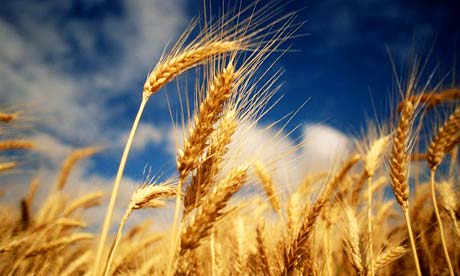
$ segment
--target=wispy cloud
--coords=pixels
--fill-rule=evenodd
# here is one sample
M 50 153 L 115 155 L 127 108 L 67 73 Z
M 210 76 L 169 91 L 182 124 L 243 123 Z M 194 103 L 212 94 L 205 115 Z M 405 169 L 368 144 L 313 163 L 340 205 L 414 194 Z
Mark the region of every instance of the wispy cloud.
M 139 83 L 169 40 L 175 37 L 184 24 L 185 15 L 180 1 L 158 1 L 137 0 L 133 1 L 120 1 L 118 10 L 99 11 L 96 18 L 90 16 L 95 9 L 104 10 L 103 2 L 60 1 L 32 4 L 19 1 L 8 3 L 11 16 L 0 19 L 0 95 L 8 104 L 17 105 L 24 102 L 32 103 L 40 113 L 48 115 L 41 122 L 52 133 L 58 137 L 74 142 L 78 141 L 87 143 L 106 139 L 119 133 L 119 125 L 109 123 L 113 117 L 120 116 L 123 112 L 122 108 L 110 103 L 118 97 L 135 97 Z M 80 16 L 75 16 L 75 12 L 81 12 Z

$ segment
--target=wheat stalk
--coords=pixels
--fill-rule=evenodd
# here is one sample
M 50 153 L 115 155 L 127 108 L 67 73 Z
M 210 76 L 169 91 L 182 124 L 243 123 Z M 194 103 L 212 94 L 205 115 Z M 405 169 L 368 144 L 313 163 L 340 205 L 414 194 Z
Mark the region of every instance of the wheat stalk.
M 408 200 L 409 194 L 408 171 L 408 167 L 410 155 L 408 153 L 408 147 L 410 135 L 410 131 L 414 113 L 414 103 L 408 100 L 404 100 L 400 114 L 399 123 L 393 135 L 393 142 L 391 155 L 389 165 L 390 163 L 390 177 L 394 194 L 397 201 L 403 210 L 404 215 L 411 245 L 411 249 L 416 267 L 417 276 L 421 276 L 420 267 L 410 221 L 409 214 L 409 207 Z

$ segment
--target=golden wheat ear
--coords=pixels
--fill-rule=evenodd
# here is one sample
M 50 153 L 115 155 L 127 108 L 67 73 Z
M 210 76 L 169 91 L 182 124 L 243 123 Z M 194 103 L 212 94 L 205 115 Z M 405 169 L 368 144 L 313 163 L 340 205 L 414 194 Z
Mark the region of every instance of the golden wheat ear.
M 176 187 L 169 184 L 173 181 L 166 181 L 165 183 L 157 185 L 144 185 L 135 191 L 131 197 L 131 200 L 128 207 L 123 216 L 121 221 L 116 235 L 114 239 L 108 255 L 108 260 L 105 265 L 104 270 L 104 275 L 109 275 L 114 256 L 118 245 L 122 236 L 123 230 L 126 223 L 129 217 L 134 210 L 142 209 L 147 208 L 157 208 L 166 206 L 165 205 L 164 199 L 172 198 L 176 196 L 177 191 Z
M 9 123 L 17 119 L 18 115 L 17 113 L 6 113 L 0 112 L 0 122 L 5 123 Z
M 67 159 L 63 162 L 58 178 L 56 185 L 56 186 L 58 190 L 62 190 L 64 188 L 71 171 L 73 169 L 77 162 L 89 157 L 101 151 L 103 149 L 100 147 L 87 147 L 89 148 L 85 148 L 74 150 Z
M 406 221 L 412 253 L 414 259 L 417 275 L 421 276 L 421 271 L 414 238 L 413 236 L 409 213 L 409 205 L 408 201 L 409 197 L 409 168 L 410 156 L 409 152 L 410 146 L 410 136 L 416 105 L 417 104 L 410 100 L 404 100 L 401 105 L 402 107 L 400 114 L 399 122 L 394 131 L 392 138 L 392 149 L 389 162 L 390 172 L 390 177 L 394 195 L 397 201 L 401 207 Z
M 35 147 L 35 143 L 33 141 L 23 140 L 2 140 L 4 141 L 0 141 L 0 151 L 13 150 L 29 150 L 34 148 Z
M 442 127 L 438 131 L 432 140 L 430 146 L 429 144 L 427 161 L 431 171 L 430 176 L 430 187 L 433 205 L 440 233 L 442 246 L 449 270 L 450 275 L 453 276 L 454 272 L 450 258 L 446 240 L 445 239 L 445 233 L 436 197 L 435 184 L 435 176 L 437 168 L 442 161 L 445 155 L 455 147 L 460 141 L 460 108 L 456 108 L 454 112 L 449 117 Z

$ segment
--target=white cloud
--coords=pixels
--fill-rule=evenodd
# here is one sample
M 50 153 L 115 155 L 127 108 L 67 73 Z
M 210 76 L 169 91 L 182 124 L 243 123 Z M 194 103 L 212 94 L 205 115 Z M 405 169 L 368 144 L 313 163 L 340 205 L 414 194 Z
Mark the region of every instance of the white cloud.
M 224 162 L 225 166 L 222 171 L 223 175 L 236 166 L 251 163 L 256 160 L 263 162 L 268 168 L 280 190 L 289 189 L 296 186 L 307 173 L 317 173 L 327 171 L 335 168 L 345 158 L 351 153 L 353 145 L 352 138 L 345 134 L 334 128 L 323 124 L 310 125 L 304 126 L 302 140 L 299 146 L 291 137 L 286 135 L 286 131 L 281 131 L 275 128 L 269 128 L 255 124 L 252 120 L 239 124 L 238 129 L 232 138 L 232 142 L 229 146 L 229 151 Z M 177 147 L 182 147 L 183 135 L 182 129 L 176 126 L 174 126 L 169 129 L 167 137 L 167 151 L 171 154 L 171 158 L 175 160 Z
M 63 17 L 75 3 L 74 1 L 52 1 L 40 5 L 25 3 L 10 6 L 11 12 L 16 15 L 14 23 L 0 19 L 0 96 L 3 101 L 11 106 L 26 102 L 35 107 L 31 114 L 45 114 L 40 123 L 57 136 L 71 142 L 79 141 L 89 143 L 104 140 L 113 141 L 113 136 L 120 132 L 120 125 L 109 123 L 110 119 L 120 115 L 123 111 L 108 102 L 118 95 L 122 94 L 128 97 L 140 97 L 141 87 L 131 87 L 145 75 L 168 41 L 177 35 L 184 24 L 184 11 L 180 0 L 174 1 L 126 0 L 121 2 L 121 14 L 101 12 L 101 17 L 96 19 L 85 19 L 85 17 Z M 86 1 L 81 9 L 89 9 L 101 3 Z M 110 47 L 102 47 L 100 42 L 109 43 Z
M 321 124 L 316 125 L 309 125 L 304 127 L 303 150 L 304 166 L 308 172 L 322 172 L 328 170 L 339 164 L 338 163 L 351 153 L 352 146 L 352 141 L 348 136 L 329 126 Z
M 99 5 L 105 5 L 101 1 L 49 1 L 40 4 L 21 0 L 12 2 L 8 8 L 14 21 L 0 18 L 0 96 L 3 105 L 14 106 L 23 113 L 38 118 L 32 121 L 41 128 L 27 137 L 37 142 L 39 155 L 41 185 L 37 201 L 43 200 L 56 180 L 60 165 L 76 145 L 83 146 L 104 142 L 118 147 L 125 130 L 123 125 L 110 121 L 125 114 L 124 108 L 111 103 L 117 97 L 135 97 L 140 99 L 142 87 L 134 87 L 147 73 L 161 53 L 165 45 L 182 31 L 187 17 L 181 0 L 164 1 L 160 0 L 121 0 L 119 12 L 101 12 L 99 18 L 66 16 L 78 2 L 84 13 Z M 100 189 L 110 194 L 112 179 L 97 175 L 87 176 L 93 164 L 91 160 L 83 160 L 72 170 L 66 189 L 72 197 Z M 135 148 L 140 149 L 150 143 L 158 143 L 162 138 L 161 132 L 153 126 L 142 124 L 135 142 Z M 126 207 L 132 192 L 138 181 L 125 177 L 122 182 L 116 211 L 118 218 Z M 17 175 L 10 185 L 2 181 L 5 190 L 14 200 L 24 195 L 27 185 L 16 186 L 17 182 L 27 183 L 35 173 Z M 102 221 L 106 208 L 106 204 L 91 211 L 91 220 Z
M 160 144 L 164 138 L 164 134 L 162 130 L 150 124 L 143 123 L 138 126 L 131 150 L 138 150 L 136 151 L 144 150 L 148 144 Z M 129 134 L 129 130 L 128 129 L 121 138 L 120 144 L 123 145 L 125 144 Z

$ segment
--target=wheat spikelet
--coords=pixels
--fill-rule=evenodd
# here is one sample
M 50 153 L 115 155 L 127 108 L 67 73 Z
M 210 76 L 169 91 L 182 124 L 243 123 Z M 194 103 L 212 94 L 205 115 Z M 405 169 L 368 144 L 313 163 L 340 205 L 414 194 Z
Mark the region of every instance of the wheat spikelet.
M 27 194 L 25 198 L 25 201 L 28 206 L 32 207 L 36 192 L 38 188 L 39 183 L 39 179 L 40 180 L 38 176 L 35 176 L 30 183 L 29 188 Z
M 67 265 L 64 270 L 61 271 L 59 275 L 66 276 L 75 275 L 77 270 L 81 269 L 84 265 L 90 262 L 90 259 L 92 255 L 92 251 L 85 251 L 85 252 L 72 261 L 68 264 Z
M 70 244 L 84 240 L 88 240 L 93 239 L 94 235 L 87 233 L 77 233 L 73 234 L 68 237 L 66 237 L 53 241 L 34 247 L 30 248 L 25 254 L 25 258 L 33 257 L 41 254 L 45 254 L 49 251 L 54 250 L 61 247 L 66 246 Z
M 362 274 L 364 270 L 365 264 L 363 256 L 361 255 L 360 242 L 360 233 L 358 223 L 354 211 L 349 207 L 345 209 L 345 215 L 346 219 L 345 228 L 346 237 L 344 241 L 345 247 L 350 257 L 350 260 L 353 267 L 358 275 Z
M 81 160 L 89 157 L 93 155 L 101 150 L 101 148 L 97 147 L 87 147 L 89 148 L 78 149 L 73 151 L 70 155 L 64 162 L 61 167 L 60 173 L 57 181 L 56 186 L 58 190 L 62 190 L 64 187 L 66 183 L 71 171 L 77 162 Z
M 460 135 L 460 108 L 456 108 L 454 112 L 450 115 L 448 119 L 440 129 L 433 139 L 428 149 L 428 158 L 427 156 L 429 166 L 432 170 L 436 170 L 437 167 L 441 162 L 445 154 L 451 150 L 455 144 L 459 143 Z
M 417 103 L 410 100 L 403 100 L 402 107 L 400 114 L 399 123 L 393 135 L 392 143 L 393 142 L 389 164 L 390 168 L 390 177 L 394 195 L 397 201 L 403 210 L 404 217 L 406 222 L 413 257 L 416 268 L 417 275 L 421 276 L 421 272 L 411 225 L 409 214 L 409 206 L 408 201 L 409 195 L 408 168 L 410 159 L 410 155 L 408 152 L 411 127 L 415 110 L 415 106 Z
M 261 183 L 266 194 L 273 209 L 279 214 L 281 213 L 281 205 L 280 200 L 276 192 L 276 189 L 272 178 L 270 174 L 263 164 L 259 161 L 255 161 L 254 166 L 257 175 Z
M 6 171 L 16 168 L 17 164 L 18 163 L 13 161 L 11 162 L 6 162 L 0 163 L 0 172 Z
M 225 114 L 221 120 L 207 152 L 206 157 L 202 164 L 198 167 L 197 172 L 193 177 L 191 184 L 187 187 L 184 199 L 184 214 L 188 214 L 198 203 L 206 193 L 213 182 L 213 179 L 218 172 L 224 155 L 226 154 L 228 150 L 227 145 L 231 142 L 231 138 L 235 131 L 237 126 L 236 117 L 236 110 L 225 110 Z
M 6 113 L 0 112 L 0 122 L 4 123 L 8 123 L 14 120 L 18 117 L 18 114 L 16 113 Z
M 155 208 L 157 204 L 162 204 L 158 202 L 160 200 L 175 197 L 177 193 L 177 189 L 169 184 L 162 184 L 158 185 L 145 185 L 135 191 L 132 196 L 130 205 L 129 209 L 136 210 L 134 209 L 151 208 Z
M 0 141 L 0 151 L 9 150 L 19 150 L 23 149 L 24 150 L 33 149 L 35 145 L 32 141 L 22 140 L 2 140 L 4 141 Z
M 292 242 L 288 246 L 287 251 L 284 255 L 284 266 L 283 270 L 282 275 L 286 275 L 290 274 L 301 266 L 304 262 L 309 256 L 307 245 L 308 240 L 312 233 L 313 227 L 325 204 L 325 198 L 320 196 L 315 202 L 308 214 L 306 216 Z
M 26 236 L 23 237 L 14 239 L 14 240 L 9 242 L 9 243 L 0 246 L 0 253 L 3 253 L 12 251 L 17 248 L 21 246 L 28 241 L 29 241 L 30 237 Z
M 110 271 L 111 266 L 116 250 L 121 238 L 124 226 L 132 212 L 137 209 L 148 208 L 155 208 L 164 206 L 163 200 L 169 198 L 175 197 L 177 195 L 177 191 L 176 187 L 170 186 L 168 180 L 165 184 L 155 185 L 145 185 L 136 190 L 132 195 L 130 203 L 121 220 L 118 230 L 111 247 L 109 252 L 108 259 L 105 265 L 104 271 L 104 275 L 108 275 Z
M 63 213 L 66 217 L 67 216 L 71 215 L 74 211 L 80 208 L 85 209 L 94 206 L 100 205 L 100 201 L 101 199 L 104 195 L 104 193 L 99 191 L 100 192 L 95 192 L 87 194 L 84 195 L 76 199 L 75 199 L 68 204 L 66 206 Z
M 231 241 L 232 241 L 231 247 L 233 250 L 234 264 L 232 270 L 233 273 L 237 275 L 241 275 L 245 274 L 245 265 L 247 262 L 247 250 L 246 248 L 248 244 L 246 241 L 246 236 L 244 222 L 243 218 L 239 215 L 234 221 L 233 225 L 233 229 L 234 229 Z
M 389 141 L 389 137 L 387 136 L 383 136 L 378 139 L 374 141 L 367 152 L 364 157 L 364 168 L 368 176 L 373 176 L 381 161 L 383 153 L 385 151 Z
M 403 246 L 394 246 L 384 250 L 384 251 L 375 258 L 375 271 L 377 272 L 384 267 L 390 263 L 396 260 L 406 254 L 408 250 Z
M 142 250 L 151 246 L 159 241 L 163 238 L 163 235 L 159 234 L 154 234 L 142 239 L 142 240 L 136 243 L 130 243 L 126 250 L 122 251 L 122 254 L 118 258 L 114 260 L 114 263 L 113 268 L 111 272 L 113 275 L 119 275 L 122 270 L 124 265 L 129 262 L 129 260 L 136 257 L 136 253 L 141 251 Z
M 188 251 L 194 249 L 200 245 L 200 240 L 208 236 L 209 236 L 211 228 L 222 215 L 222 210 L 226 205 L 231 196 L 238 191 L 247 178 L 247 167 L 240 167 L 233 170 L 226 178 L 219 182 L 216 186 L 203 200 L 198 208 L 196 213 L 189 215 L 191 216 L 188 223 L 184 227 L 181 234 L 180 253 L 179 255 L 183 255 Z
M 200 45 L 192 45 L 179 54 L 168 58 L 157 65 L 149 75 L 144 85 L 143 96 L 144 98 L 148 98 L 159 89 L 178 75 L 184 71 L 189 69 L 205 61 L 210 57 L 242 49 L 244 48 L 239 41 L 214 41 Z
M 263 275 L 271 276 L 272 275 L 270 267 L 270 263 L 268 257 L 268 252 L 267 252 L 265 243 L 264 238 L 264 228 L 265 228 L 263 220 L 260 220 L 258 224 L 256 230 L 257 247 L 258 251 L 258 255 L 260 262 L 259 266 L 261 271 L 262 271 Z
M 345 177 L 348 173 L 359 160 L 361 160 L 361 155 L 357 154 L 354 154 L 347 160 L 345 162 L 342 166 L 338 173 L 333 176 L 333 177 L 328 183 L 324 192 L 324 194 L 329 195 L 335 190 L 337 189 L 339 184 L 343 181 Z
M 301 200 L 301 196 L 299 192 L 294 192 L 290 197 L 288 203 L 287 209 L 287 213 L 288 221 L 287 220 L 288 231 L 291 232 L 297 229 L 301 212 L 302 201 Z
M 308 240 L 312 233 L 313 227 L 318 217 L 327 203 L 327 200 L 332 193 L 343 180 L 352 167 L 361 159 L 360 155 L 354 155 L 343 164 L 341 169 L 331 178 L 322 192 L 318 197 L 311 208 L 300 223 L 300 228 L 294 232 L 294 239 L 288 244 L 288 248 L 286 249 L 283 257 L 284 265 L 282 275 L 292 274 L 296 269 L 300 268 L 309 257 L 308 246 L 307 247 Z
M 408 204 L 409 189 L 408 180 L 408 166 L 409 158 L 407 152 L 411 123 L 414 112 L 414 104 L 410 101 L 404 101 L 398 126 L 394 132 L 392 150 L 390 160 L 390 177 L 394 194 L 398 202 L 403 208 L 408 209 Z
M 200 105 L 198 113 L 194 119 L 194 126 L 189 129 L 189 137 L 184 140 L 184 147 L 182 150 L 178 150 L 177 165 L 180 179 L 184 179 L 190 171 L 196 169 L 199 164 L 199 159 L 206 147 L 208 139 L 214 130 L 214 125 L 217 121 L 223 108 L 223 104 L 230 96 L 233 91 L 233 83 L 236 76 L 232 62 L 229 62 L 226 68 L 219 74 L 215 77 L 212 83 L 209 87 L 208 93 L 205 99 Z

